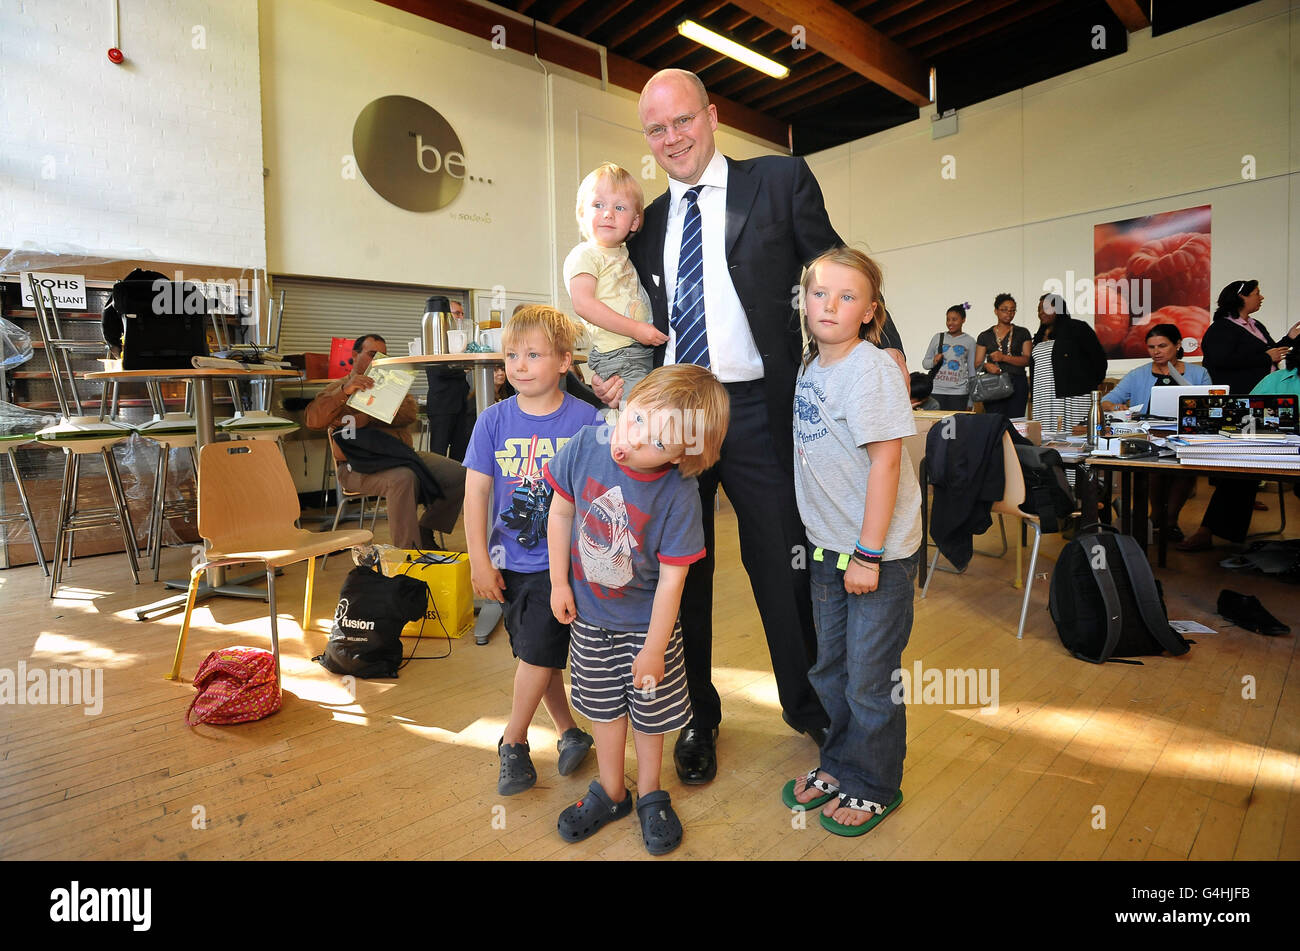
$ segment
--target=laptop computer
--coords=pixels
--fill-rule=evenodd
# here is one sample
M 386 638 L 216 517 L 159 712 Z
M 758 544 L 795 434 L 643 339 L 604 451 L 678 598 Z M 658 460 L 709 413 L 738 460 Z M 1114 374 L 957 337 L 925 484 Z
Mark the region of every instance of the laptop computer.
M 1211 395 L 1183 397 L 1179 403 L 1179 434 L 1216 434 L 1221 433 L 1271 435 L 1296 434 L 1300 427 L 1300 397 L 1287 394 L 1231 395 Z
M 1148 406 L 1145 411 L 1145 415 L 1167 418 L 1176 418 L 1178 414 L 1179 401 L 1181 397 L 1214 393 L 1228 394 L 1228 386 L 1200 385 L 1176 386 L 1156 386 L 1152 388 Z

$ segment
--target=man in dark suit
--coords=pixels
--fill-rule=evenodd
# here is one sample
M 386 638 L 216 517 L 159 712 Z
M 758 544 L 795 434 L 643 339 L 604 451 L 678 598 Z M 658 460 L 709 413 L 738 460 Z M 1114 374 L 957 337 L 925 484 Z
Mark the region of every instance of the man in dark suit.
M 731 396 L 731 422 L 719 463 L 699 478 L 708 555 L 691 566 L 680 607 L 693 721 L 680 735 L 673 754 L 679 777 L 686 783 L 707 783 L 716 773 L 716 739 L 721 718 L 720 698 L 711 680 L 714 531 L 714 499 L 720 483 L 736 511 L 742 556 L 766 634 L 785 722 L 821 743 L 828 719 L 806 676 L 815 655 L 805 532 L 798 515 L 793 484 L 792 396 L 802 350 L 797 291 L 803 267 L 821 252 L 843 244 L 828 220 L 819 186 L 802 158 L 771 156 L 736 162 L 715 151 L 717 112 L 698 77 L 682 70 L 663 70 L 644 86 L 638 106 L 643 131 L 658 164 L 669 175 L 669 190 L 645 208 L 642 229 L 628 242 L 631 258 L 651 301 L 654 324 L 671 339 L 655 351 L 655 364 L 694 362 L 712 369 Z M 621 396 L 621 382 L 615 377 L 592 384 L 598 395 L 615 405 Z M 897 333 L 889 323 L 887 340 L 899 347 Z

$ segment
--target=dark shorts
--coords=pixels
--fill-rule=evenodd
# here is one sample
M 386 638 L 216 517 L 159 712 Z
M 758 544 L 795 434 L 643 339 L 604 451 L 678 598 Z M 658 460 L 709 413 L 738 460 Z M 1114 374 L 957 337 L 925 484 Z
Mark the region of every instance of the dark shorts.
M 558 622 L 551 611 L 550 603 L 551 587 L 548 571 L 523 573 L 502 569 L 501 573 L 505 584 L 504 620 L 514 656 L 530 665 L 563 670 L 567 666 L 569 650 L 570 632 L 569 626 Z

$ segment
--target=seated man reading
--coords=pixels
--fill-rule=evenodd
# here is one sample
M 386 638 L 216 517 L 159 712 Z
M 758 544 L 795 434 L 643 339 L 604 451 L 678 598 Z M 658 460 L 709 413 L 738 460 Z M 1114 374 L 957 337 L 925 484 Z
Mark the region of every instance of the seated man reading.
M 451 532 L 462 510 L 466 472 L 460 464 L 444 456 L 413 450 L 409 426 L 418 418 L 415 398 L 408 393 L 390 424 L 350 407 L 347 402 L 352 393 L 375 386 L 366 371 L 375 356 L 386 356 L 386 343 L 380 335 L 364 334 L 354 342 L 352 372 L 328 385 L 306 408 L 306 426 L 330 431 L 330 448 L 338 464 L 338 480 L 344 491 L 385 497 L 393 546 L 405 549 L 427 549 L 435 547 L 433 532 Z M 424 516 L 417 516 L 417 504 L 425 503 Z

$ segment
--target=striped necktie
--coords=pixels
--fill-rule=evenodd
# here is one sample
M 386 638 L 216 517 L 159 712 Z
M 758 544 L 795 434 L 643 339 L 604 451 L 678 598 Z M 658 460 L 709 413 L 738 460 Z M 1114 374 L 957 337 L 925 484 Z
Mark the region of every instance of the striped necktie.
M 675 359 L 678 364 L 696 364 L 709 369 L 710 364 L 706 328 L 703 280 L 702 223 L 697 201 L 702 186 L 695 186 L 685 192 L 688 205 L 683 226 L 681 247 L 678 262 L 676 289 L 670 323 L 675 335 Z

